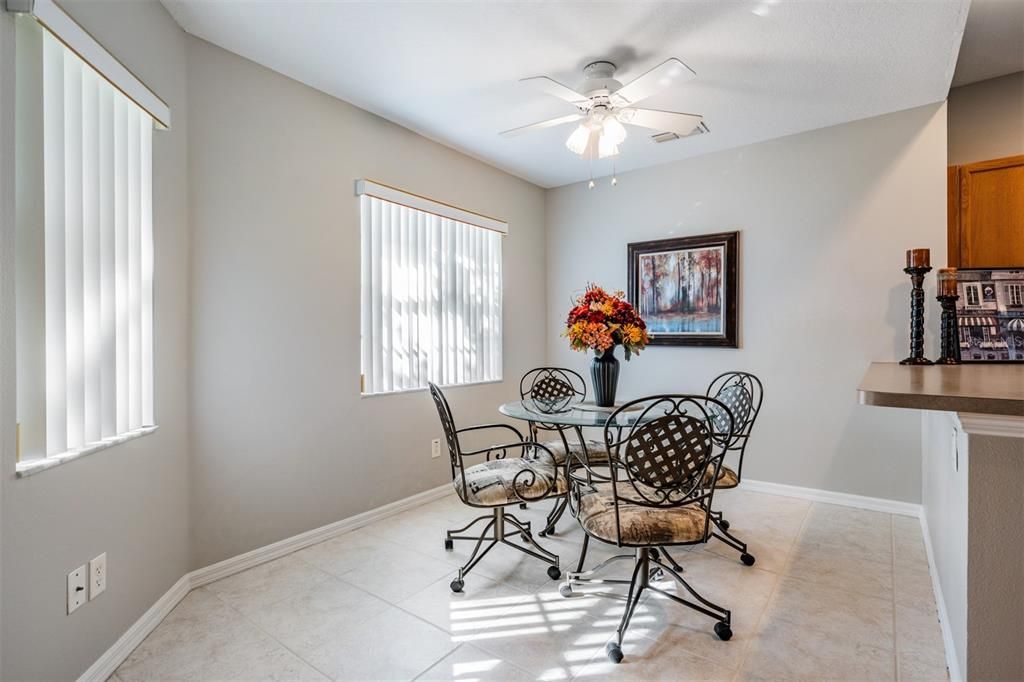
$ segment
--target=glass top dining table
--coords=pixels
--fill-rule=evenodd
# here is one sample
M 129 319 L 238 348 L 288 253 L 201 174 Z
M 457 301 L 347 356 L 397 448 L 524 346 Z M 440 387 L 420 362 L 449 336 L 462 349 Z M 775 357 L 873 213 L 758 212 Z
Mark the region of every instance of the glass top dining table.
M 604 427 L 617 408 L 598 408 L 591 403 L 565 407 L 528 398 L 502 404 L 498 409 L 501 414 L 511 418 L 532 422 L 563 426 L 580 427 Z M 639 409 L 618 413 L 609 427 L 626 427 L 655 419 L 660 413 L 656 410 L 646 411 Z

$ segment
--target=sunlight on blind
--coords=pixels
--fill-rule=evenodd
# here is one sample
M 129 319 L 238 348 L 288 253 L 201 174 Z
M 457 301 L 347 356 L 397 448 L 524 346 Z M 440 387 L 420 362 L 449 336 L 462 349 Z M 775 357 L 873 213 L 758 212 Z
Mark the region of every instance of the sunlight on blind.
M 85 448 L 153 423 L 153 344 L 152 319 L 153 255 L 152 232 L 152 119 L 49 33 L 43 33 L 43 67 L 44 241 L 46 370 L 46 455 L 56 455 Z
M 448 385 L 500 380 L 502 371 L 501 318 L 502 314 L 501 235 L 497 232 L 410 208 L 365 194 L 360 197 L 361 223 L 361 315 L 363 394 L 382 393 L 426 387 L 428 381 Z

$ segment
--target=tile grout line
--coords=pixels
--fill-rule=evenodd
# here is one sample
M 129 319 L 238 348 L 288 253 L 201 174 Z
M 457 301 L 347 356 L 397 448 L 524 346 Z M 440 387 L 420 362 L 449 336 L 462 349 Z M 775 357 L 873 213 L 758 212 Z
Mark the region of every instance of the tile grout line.
M 334 678 L 295 651 L 242 612 L 237 609 L 215 592 L 211 590 L 206 591 L 212 595 L 227 608 L 238 616 L 245 622 L 247 622 L 291 654 L 298 660 L 302 662 L 320 674 L 327 680 L 333 680 Z
M 786 570 L 792 558 L 793 549 L 803 533 L 812 508 L 815 502 L 811 502 L 806 509 L 799 528 L 793 540 L 789 545 L 785 562 L 781 573 L 775 574 L 777 578 L 756 622 L 753 631 L 756 635 L 761 633 L 761 625 L 781 582 L 786 575 Z M 751 654 L 749 643 L 741 654 L 740 660 L 735 673 L 731 679 L 739 679 Z
M 892 591 L 893 623 L 894 679 L 899 682 L 900 678 L 900 657 L 899 634 L 897 623 L 896 578 L 896 533 L 894 517 L 890 515 L 891 549 L 892 559 L 891 563 L 892 581 L 893 587 Z
M 323 573 L 327 576 L 327 580 L 319 581 L 318 584 L 331 580 L 335 580 L 364 594 L 374 598 L 380 601 L 387 606 L 393 607 L 446 634 L 451 634 L 417 615 L 408 611 L 397 604 L 360 586 L 345 580 L 343 577 L 322 569 L 301 557 L 296 556 L 298 550 L 286 556 L 292 556 L 299 561 Z M 329 680 L 334 680 L 332 676 L 326 673 L 304 657 L 300 655 L 261 626 L 243 613 L 231 605 L 213 590 L 206 590 L 226 606 L 280 645 L 306 664 L 321 674 Z M 449 655 L 461 645 L 461 643 L 447 652 L 441 657 L 422 670 L 417 676 L 424 673 L 445 657 Z M 296 595 L 290 595 L 265 605 L 268 606 L 273 606 L 281 603 L 287 599 L 294 597 Z M 349 533 L 345 533 L 337 537 L 342 537 Z M 299 592 L 304 591 L 310 588 L 305 588 Z M 368 524 L 369 527 L 374 524 Z M 439 580 L 443 580 L 442 576 Z M 418 594 L 421 590 L 414 594 Z
M 333 578 L 354 589 L 381 601 L 386 605 L 394 608 L 439 631 L 454 638 L 454 633 L 448 631 L 427 620 L 421 616 L 407 609 L 398 603 L 394 602 L 389 599 L 374 593 L 362 587 L 344 579 L 344 575 L 356 569 L 351 569 L 340 575 L 327 572 L 320 569 L 304 559 L 296 556 L 297 559 L 326 573 Z M 454 647 L 446 652 L 439 658 L 428 665 L 413 677 L 414 680 L 418 679 L 436 665 L 459 649 L 466 642 L 458 642 Z M 413 548 L 407 547 L 399 543 L 385 538 L 381 538 L 385 542 L 432 559 L 434 558 Z M 447 573 L 423 588 L 405 598 L 408 599 L 419 594 L 441 582 L 447 578 Z M 523 670 L 499 656 L 495 656 L 500 660 L 518 669 Z M 490 578 L 486 578 L 492 582 L 497 582 Z M 491 655 L 496 655 L 491 652 L 484 650 Z M 522 593 L 527 596 L 533 596 L 524 592 Z M 370 527 L 375 524 L 369 524 L 365 527 Z M 457 567 L 451 571 L 458 571 Z M 305 661 L 300 655 L 299 659 Z M 343 537 L 344 535 L 337 537 Z M 306 661 L 310 665 L 312 664 Z

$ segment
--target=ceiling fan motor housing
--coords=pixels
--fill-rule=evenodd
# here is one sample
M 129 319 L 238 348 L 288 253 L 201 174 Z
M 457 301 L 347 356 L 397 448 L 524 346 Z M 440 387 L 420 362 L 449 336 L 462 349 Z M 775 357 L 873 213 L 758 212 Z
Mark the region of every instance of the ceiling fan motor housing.
M 603 96 L 607 97 L 621 88 L 622 84 L 613 77 L 616 70 L 616 65 L 607 61 L 598 61 L 588 64 L 584 69 L 585 79 L 579 88 L 579 92 L 591 98 Z

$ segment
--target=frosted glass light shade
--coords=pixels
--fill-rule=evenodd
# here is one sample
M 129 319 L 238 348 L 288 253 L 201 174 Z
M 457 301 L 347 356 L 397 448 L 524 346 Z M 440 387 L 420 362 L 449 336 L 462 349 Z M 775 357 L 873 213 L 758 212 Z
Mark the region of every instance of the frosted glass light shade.
M 607 137 L 611 139 L 613 145 L 619 145 L 624 141 L 627 135 L 625 128 L 617 119 L 612 116 L 608 116 L 603 123 L 603 137 Z
M 586 125 L 580 124 L 574 131 L 567 140 L 566 145 L 569 150 L 578 155 L 583 155 L 588 146 L 591 131 Z

